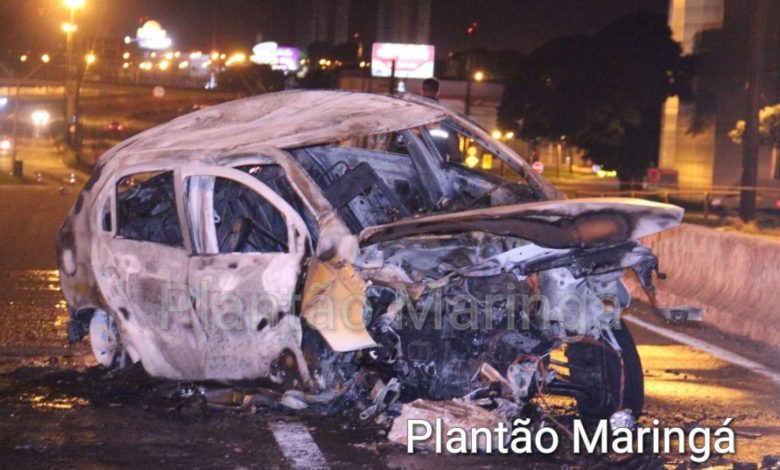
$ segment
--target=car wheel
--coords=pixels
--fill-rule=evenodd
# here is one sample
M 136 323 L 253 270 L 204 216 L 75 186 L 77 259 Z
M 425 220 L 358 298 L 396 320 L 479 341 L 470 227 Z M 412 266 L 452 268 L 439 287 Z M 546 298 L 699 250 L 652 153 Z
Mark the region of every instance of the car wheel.
M 635 343 L 627 326 L 621 320 L 620 329 L 613 329 L 614 336 L 622 350 L 623 368 L 625 378 L 621 393 L 621 368 L 620 357 L 610 348 L 586 342 L 571 343 L 566 351 L 572 382 L 586 393 L 577 397 L 577 404 L 580 415 L 586 419 L 604 419 L 620 409 L 630 409 L 637 418 L 641 414 L 644 401 L 644 391 L 643 370 Z
M 118 329 L 112 318 L 105 311 L 97 309 L 94 312 L 90 321 L 89 332 L 90 342 L 93 354 L 99 364 L 105 367 L 112 368 L 118 365 L 121 354 L 121 346 L 119 340 Z

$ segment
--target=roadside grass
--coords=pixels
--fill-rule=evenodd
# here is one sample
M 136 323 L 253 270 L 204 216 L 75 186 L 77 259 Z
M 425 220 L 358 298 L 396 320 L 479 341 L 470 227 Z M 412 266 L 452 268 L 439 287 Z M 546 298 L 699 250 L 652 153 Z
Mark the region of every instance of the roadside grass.
M 14 176 L 8 173 L 3 171 L 4 172 L 0 172 L 0 185 L 17 185 L 26 184 L 26 182 L 22 179 Z
M 721 216 L 711 214 L 705 219 L 703 213 L 699 212 L 686 212 L 684 218 L 684 222 L 700 225 L 724 231 L 730 231 L 753 235 L 780 238 L 780 215 L 769 213 L 759 213 L 755 221 L 747 223 L 742 221 L 739 217 L 732 215 Z

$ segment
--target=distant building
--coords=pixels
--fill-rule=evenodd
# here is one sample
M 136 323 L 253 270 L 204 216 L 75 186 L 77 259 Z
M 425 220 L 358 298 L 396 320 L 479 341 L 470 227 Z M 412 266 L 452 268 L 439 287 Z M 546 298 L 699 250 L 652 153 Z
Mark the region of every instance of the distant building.
M 297 46 L 303 48 L 314 42 L 324 42 L 335 45 L 345 43 L 349 38 L 348 24 L 350 5 L 350 0 L 296 0 L 294 4 L 296 21 L 295 28 L 295 41 Z
M 295 0 L 293 5 L 295 9 L 295 42 L 297 47 L 304 48 L 314 42 L 324 42 L 333 45 L 342 44 L 352 39 L 352 28 L 363 33 L 364 38 L 374 39 L 379 42 L 428 44 L 430 35 L 431 0 L 376 0 L 369 5 L 358 4 L 367 0 Z M 376 21 L 365 21 L 365 11 L 376 15 Z M 355 6 L 360 6 L 362 14 L 357 14 L 353 18 L 353 11 Z M 372 31 L 375 24 L 377 31 Z
M 720 186 L 739 185 L 741 178 L 742 147 L 732 142 L 727 134 L 745 114 L 745 99 L 744 83 L 748 67 L 748 47 L 753 21 L 754 0 L 670 0 L 669 23 L 675 40 L 681 43 L 685 54 L 706 53 L 706 66 L 695 82 L 697 96 L 696 103 L 682 103 L 675 97 L 668 99 L 664 107 L 659 160 L 659 167 L 677 169 L 680 186 Z M 776 72 L 780 63 L 780 10 L 769 7 L 771 17 L 767 19 L 766 62 L 763 77 L 762 95 L 766 105 L 780 103 L 780 76 Z M 759 186 L 780 188 L 780 164 L 777 153 L 763 146 L 759 155 L 758 182 Z M 694 124 L 698 126 L 695 132 L 691 132 Z
M 431 11 L 431 0 L 379 0 L 376 40 L 380 42 L 424 44 L 429 44 Z

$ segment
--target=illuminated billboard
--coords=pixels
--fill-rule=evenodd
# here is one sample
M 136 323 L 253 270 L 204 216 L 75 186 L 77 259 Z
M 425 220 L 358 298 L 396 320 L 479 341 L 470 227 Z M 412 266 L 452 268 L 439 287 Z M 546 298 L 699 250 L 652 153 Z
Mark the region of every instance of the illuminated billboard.
M 435 49 L 434 45 L 387 43 L 374 43 L 372 50 L 371 72 L 373 77 L 390 77 L 392 73 L 393 61 L 395 61 L 395 76 L 401 78 L 417 78 L 421 79 L 433 77 L 434 71 Z
M 269 41 L 257 44 L 252 49 L 253 53 L 250 59 L 253 63 L 271 65 L 274 70 L 293 71 L 297 71 L 299 67 L 299 49 L 292 47 L 279 46 L 276 42 Z
M 299 50 L 294 47 L 277 47 L 276 61 L 272 68 L 287 71 L 297 71 L 299 67 Z

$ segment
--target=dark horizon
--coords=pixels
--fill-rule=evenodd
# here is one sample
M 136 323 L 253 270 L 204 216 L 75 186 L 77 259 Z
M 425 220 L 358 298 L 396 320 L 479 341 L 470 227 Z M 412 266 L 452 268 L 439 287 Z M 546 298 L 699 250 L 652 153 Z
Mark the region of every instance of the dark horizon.
M 259 37 L 291 45 L 295 38 L 295 14 L 293 2 L 281 0 L 196 0 L 184 2 L 180 0 L 88 0 L 85 8 L 78 12 L 77 22 L 84 37 L 121 37 L 133 35 L 142 19 L 156 19 L 174 39 L 174 50 L 210 50 L 214 41 L 220 51 L 249 50 Z M 522 2 L 507 0 L 433 0 L 430 29 L 430 42 L 436 46 L 440 57 L 466 48 L 466 28 L 473 20 L 479 23 L 474 46 L 495 50 L 512 49 L 527 53 L 550 39 L 564 35 L 595 32 L 610 22 L 628 14 L 644 11 L 667 15 L 668 0 L 535 0 Z M 64 43 L 60 26 L 67 18 L 68 13 L 61 0 L 3 0 L 4 7 L 0 16 L 0 41 L 4 54 L 10 51 L 55 49 Z M 367 44 L 373 41 L 376 25 L 376 0 L 354 2 L 351 8 L 350 34 L 359 32 Z

